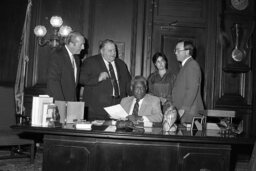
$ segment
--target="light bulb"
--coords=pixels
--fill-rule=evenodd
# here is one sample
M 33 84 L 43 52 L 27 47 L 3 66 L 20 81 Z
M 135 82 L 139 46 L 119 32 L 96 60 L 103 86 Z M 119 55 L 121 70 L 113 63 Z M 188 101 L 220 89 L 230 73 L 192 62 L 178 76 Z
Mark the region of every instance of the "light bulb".
M 63 23 L 63 21 L 61 17 L 57 16 L 52 16 L 50 20 L 50 24 L 54 27 L 60 27 Z
M 59 34 L 63 37 L 69 36 L 68 35 L 72 30 L 72 28 L 68 26 L 61 26 L 59 30 Z
M 44 37 L 46 35 L 47 31 L 45 26 L 39 25 L 35 27 L 34 30 L 34 34 L 39 37 Z

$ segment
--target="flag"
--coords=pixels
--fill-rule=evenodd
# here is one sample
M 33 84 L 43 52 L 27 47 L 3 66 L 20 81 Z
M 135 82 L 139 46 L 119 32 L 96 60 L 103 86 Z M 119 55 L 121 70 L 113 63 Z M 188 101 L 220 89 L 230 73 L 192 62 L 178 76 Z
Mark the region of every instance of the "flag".
M 19 59 L 16 77 L 15 86 L 15 94 L 16 110 L 16 114 L 18 114 L 22 115 L 25 110 L 24 105 L 23 107 L 24 97 L 24 86 L 26 73 L 26 69 L 27 63 L 29 59 L 28 57 L 29 43 L 30 24 L 31 20 L 31 12 L 32 0 L 28 0 L 28 4 L 27 6 L 25 18 L 23 28 L 21 39 L 19 55 L 18 57 Z

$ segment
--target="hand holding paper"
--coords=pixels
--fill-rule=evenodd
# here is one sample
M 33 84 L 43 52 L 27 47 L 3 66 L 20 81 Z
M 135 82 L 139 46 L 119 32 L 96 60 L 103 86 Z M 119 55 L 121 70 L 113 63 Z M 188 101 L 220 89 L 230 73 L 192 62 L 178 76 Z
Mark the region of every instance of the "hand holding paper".
M 119 104 L 116 105 L 107 107 L 104 108 L 104 109 L 110 116 L 110 118 L 118 120 L 124 120 L 128 119 L 126 118 L 128 115 L 121 105 Z

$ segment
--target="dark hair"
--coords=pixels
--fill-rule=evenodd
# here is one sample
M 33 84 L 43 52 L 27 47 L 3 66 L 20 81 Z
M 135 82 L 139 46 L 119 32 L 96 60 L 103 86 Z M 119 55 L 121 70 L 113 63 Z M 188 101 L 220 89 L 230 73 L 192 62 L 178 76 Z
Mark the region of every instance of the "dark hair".
M 177 44 L 183 42 L 184 44 L 184 50 L 189 50 L 189 54 L 192 56 L 193 56 L 194 50 L 194 46 L 192 42 L 193 41 L 185 40 L 181 40 L 177 42 Z
M 157 52 L 153 55 L 152 60 L 152 61 L 155 65 L 157 60 L 160 56 L 161 57 L 165 60 L 166 63 L 165 68 L 168 69 L 168 60 L 165 54 L 161 52 Z
M 100 41 L 99 49 L 102 50 L 100 49 L 104 48 L 104 46 L 108 43 L 114 44 L 115 46 L 115 42 L 113 40 L 109 39 L 107 39 L 103 40 L 101 43 Z
M 145 77 L 141 76 L 135 76 L 131 81 L 131 90 L 132 88 L 136 82 L 142 82 L 147 90 L 147 81 Z
M 83 37 L 85 40 L 85 37 L 79 32 L 78 32 L 73 31 L 69 33 L 65 40 L 65 44 L 69 44 L 71 42 L 76 43 L 76 38 L 79 37 Z

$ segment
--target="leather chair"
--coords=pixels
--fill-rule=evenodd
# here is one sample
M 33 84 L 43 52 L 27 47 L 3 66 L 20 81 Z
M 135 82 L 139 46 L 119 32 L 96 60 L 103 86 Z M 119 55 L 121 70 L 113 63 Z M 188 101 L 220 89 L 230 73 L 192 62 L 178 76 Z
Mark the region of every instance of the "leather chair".
M 29 139 L 25 139 L 20 136 L 22 135 L 19 131 L 13 130 L 9 127 L 16 124 L 15 105 L 14 87 L 10 87 L 0 86 L 0 149 L 1 151 L 1 147 L 15 147 L 19 149 L 20 149 L 21 146 L 30 146 L 30 154 L 22 153 L 16 153 L 21 151 L 17 150 L 11 150 L 11 151 L 10 155 L 2 156 L 0 156 L 0 159 L 4 159 L 22 157 L 30 157 L 30 162 L 32 163 L 34 162 L 35 146 L 34 140 Z

